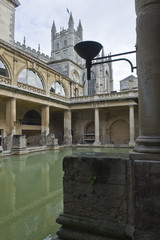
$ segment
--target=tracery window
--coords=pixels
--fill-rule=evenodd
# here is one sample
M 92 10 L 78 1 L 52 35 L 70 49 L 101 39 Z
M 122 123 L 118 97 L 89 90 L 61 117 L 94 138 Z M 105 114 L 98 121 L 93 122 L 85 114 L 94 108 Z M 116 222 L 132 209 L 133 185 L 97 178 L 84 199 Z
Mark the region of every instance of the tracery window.
M 75 69 L 72 74 L 73 80 L 77 82 L 79 82 L 80 78 L 78 73 Z
M 9 77 L 9 74 L 7 69 L 5 65 L 1 59 L 0 60 L 0 75 L 7 77 Z
M 64 47 L 68 46 L 67 45 L 67 40 L 64 40 Z
M 95 95 L 95 89 L 96 77 L 94 73 L 92 71 L 91 74 L 91 78 L 88 82 L 88 95 Z
M 30 69 L 24 69 L 20 74 L 18 78 L 18 81 L 23 83 L 26 84 L 31 85 L 37 88 L 44 89 L 41 78 L 39 77 L 38 73 Z
M 62 84 L 58 82 L 53 82 L 51 86 L 50 91 L 60 95 L 62 96 L 66 96 L 65 91 L 65 90 Z

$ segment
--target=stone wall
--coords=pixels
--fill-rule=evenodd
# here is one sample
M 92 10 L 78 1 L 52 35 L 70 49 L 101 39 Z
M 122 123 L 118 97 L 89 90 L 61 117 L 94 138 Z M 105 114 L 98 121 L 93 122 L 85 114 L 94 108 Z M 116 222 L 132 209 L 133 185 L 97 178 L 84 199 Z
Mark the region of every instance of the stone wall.
M 129 107 L 127 106 L 125 107 L 103 108 L 102 107 L 99 111 L 99 119 L 100 125 L 99 129 L 100 133 L 100 141 L 103 145 L 106 144 L 122 145 L 126 145 L 128 144 L 130 139 L 129 132 Z M 78 111 L 74 111 L 72 114 L 72 125 L 73 143 L 85 143 L 84 138 L 86 127 L 89 123 L 93 122 L 94 124 L 94 110 L 95 109 L 91 108 L 90 109 Z M 134 109 L 135 119 L 135 137 L 139 136 L 138 135 L 138 109 L 136 108 Z
M 63 162 L 64 178 L 64 211 L 57 220 L 57 222 L 63 225 L 58 231 L 58 239 L 67 240 L 83 240 L 94 239 L 98 240 L 125 239 L 132 239 L 133 230 L 131 218 L 132 214 L 131 187 L 131 162 L 129 160 L 127 155 L 117 154 L 108 155 L 99 153 L 87 153 L 83 154 L 73 155 L 69 157 L 65 157 Z
M 155 240 L 160 239 L 160 190 L 159 192 L 160 186 L 160 161 L 146 160 L 135 160 L 134 163 L 134 193 L 135 199 L 134 203 L 135 211 L 135 229 L 134 238 L 137 240 L 151 240 L 149 239 Z

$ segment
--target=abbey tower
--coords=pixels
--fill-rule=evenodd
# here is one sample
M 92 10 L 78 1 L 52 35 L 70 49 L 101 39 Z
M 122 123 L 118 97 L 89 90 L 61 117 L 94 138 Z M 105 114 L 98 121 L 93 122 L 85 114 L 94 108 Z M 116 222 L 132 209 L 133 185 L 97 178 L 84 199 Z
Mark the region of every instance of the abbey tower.
M 72 13 L 70 13 L 68 24 L 68 29 L 63 28 L 57 33 L 55 21 L 53 21 L 51 32 L 51 61 L 49 65 L 66 76 L 70 78 L 72 84 L 72 81 L 83 86 L 84 90 L 83 95 L 91 95 L 111 92 L 113 89 L 112 64 L 107 64 L 97 65 L 92 68 L 91 76 L 91 80 L 87 82 L 86 76 L 85 61 L 79 57 L 77 53 L 75 52 L 74 47 L 77 43 L 83 41 L 83 30 L 82 25 L 80 19 L 77 29 L 75 29 L 74 24 Z M 71 96 L 77 96 L 76 90 Z M 104 56 L 104 50 L 103 48 L 101 55 Z

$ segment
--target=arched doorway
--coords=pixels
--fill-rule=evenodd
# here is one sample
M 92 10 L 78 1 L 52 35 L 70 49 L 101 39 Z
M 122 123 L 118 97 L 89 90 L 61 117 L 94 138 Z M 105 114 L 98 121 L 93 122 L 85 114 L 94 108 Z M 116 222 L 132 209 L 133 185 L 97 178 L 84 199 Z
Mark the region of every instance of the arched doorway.
M 30 110 L 26 112 L 26 113 L 21 121 L 22 127 L 22 134 L 25 135 L 26 135 L 27 143 L 28 146 L 39 146 L 43 145 L 44 141 L 43 140 L 43 136 L 41 134 L 41 115 L 38 111 L 34 110 Z
M 95 127 L 94 122 L 90 122 L 85 126 L 84 131 L 84 143 L 93 143 L 95 140 Z
M 128 121 L 122 120 L 121 119 L 116 121 L 111 125 L 110 134 L 110 140 L 112 144 L 118 144 L 116 145 L 124 144 L 128 144 L 129 140 L 129 126 L 127 122 Z

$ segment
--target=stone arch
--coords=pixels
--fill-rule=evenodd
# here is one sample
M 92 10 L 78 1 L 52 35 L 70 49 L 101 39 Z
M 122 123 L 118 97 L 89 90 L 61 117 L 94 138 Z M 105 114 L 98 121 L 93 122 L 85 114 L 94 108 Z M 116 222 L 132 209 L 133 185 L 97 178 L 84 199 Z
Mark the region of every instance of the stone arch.
M 0 75 L 5 77 L 10 78 L 11 77 L 11 73 L 8 61 L 4 58 L 5 57 L 0 56 Z
M 93 121 L 92 121 L 88 123 L 87 123 L 84 128 L 84 132 L 85 134 L 89 134 L 93 133 L 94 135 L 95 131 L 95 125 Z
M 50 92 L 54 92 L 53 93 L 61 95 L 65 97 L 66 95 L 67 97 L 67 92 L 65 86 L 66 85 L 59 81 L 55 81 L 53 82 L 52 83 L 50 88 Z
M 114 121 L 111 126 L 110 131 L 110 140 L 112 144 L 128 144 L 129 140 L 129 126 L 128 122 L 122 119 L 120 119 L 115 121 Z
M 78 83 L 80 82 L 80 77 L 78 71 L 74 69 L 72 72 L 72 74 L 71 74 L 74 81 Z
M 44 89 L 45 91 L 46 87 L 46 86 L 42 76 L 39 72 L 32 68 L 21 68 L 18 74 L 17 82 L 19 82 L 33 86 L 37 88 Z
M 22 124 L 25 125 L 39 125 L 40 127 L 41 123 L 41 114 L 36 110 L 31 109 L 33 110 L 28 110 L 24 115 L 23 119 L 22 120 Z

